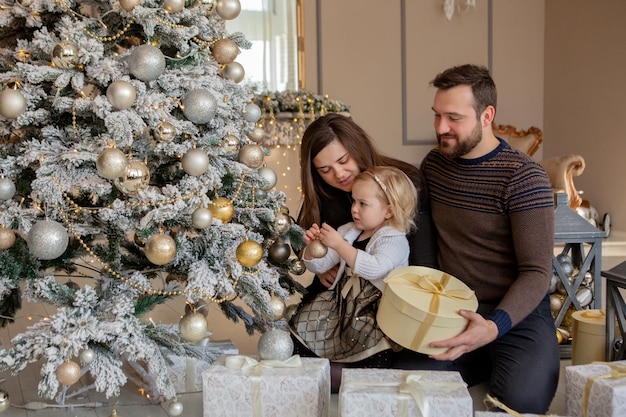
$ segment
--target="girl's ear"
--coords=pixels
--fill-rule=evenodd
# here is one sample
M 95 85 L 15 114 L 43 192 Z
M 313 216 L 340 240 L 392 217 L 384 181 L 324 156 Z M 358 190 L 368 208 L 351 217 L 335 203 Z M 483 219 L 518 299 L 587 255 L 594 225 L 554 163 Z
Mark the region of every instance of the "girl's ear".
M 393 212 L 391 206 L 392 205 L 387 205 L 385 211 L 385 216 L 384 216 L 386 220 L 387 220 L 393 217 Z

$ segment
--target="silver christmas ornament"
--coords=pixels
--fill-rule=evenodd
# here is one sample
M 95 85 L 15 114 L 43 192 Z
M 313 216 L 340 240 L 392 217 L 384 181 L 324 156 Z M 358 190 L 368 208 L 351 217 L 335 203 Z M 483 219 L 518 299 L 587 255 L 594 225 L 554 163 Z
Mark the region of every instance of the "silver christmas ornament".
M 240 83 L 244 79 L 245 75 L 245 71 L 243 67 L 240 63 L 236 62 L 232 62 L 224 66 L 222 70 L 222 77 L 225 79 L 230 80 L 236 83 Z
M 222 19 L 227 20 L 231 20 L 236 18 L 240 13 L 241 9 L 241 5 L 239 0 L 217 0 L 216 6 L 216 10 L 218 14 Z
M 290 334 L 285 331 L 278 329 L 271 329 L 262 334 L 258 342 L 258 351 L 260 359 L 265 360 L 276 360 L 283 361 L 288 359 L 293 355 L 294 345 L 292 340 Z
M 217 102 L 211 92 L 205 89 L 197 89 L 189 91 L 182 101 L 183 113 L 187 119 L 196 124 L 205 124 L 211 121 L 214 117 L 217 110 Z
M 249 103 L 245 106 L 243 114 L 244 118 L 246 121 L 255 123 L 256 122 L 261 118 L 262 113 L 261 109 L 257 104 L 253 103 Z
M 256 199 L 260 201 L 260 200 L 264 200 L 267 199 L 267 193 L 266 191 L 259 188 L 255 188 L 254 192 L 255 198 Z
M 5 178 L 0 178 L 0 201 L 5 201 L 11 199 L 15 195 L 16 191 L 16 187 L 12 180 Z
M 211 212 L 208 208 L 200 207 L 195 210 L 192 214 L 192 223 L 195 228 L 200 229 L 204 229 L 212 225 L 213 216 Z
M 53 65 L 58 68 L 65 69 L 70 69 L 75 67 L 79 63 L 78 48 L 74 43 L 67 41 L 59 41 L 53 48 L 51 52 L 51 61 Z
M 15 119 L 19 116 L 25 111 L 27 106 L 27 102 L 25 98 L 20 91 L 13 89 L 7 88 L 0 93 L 0 115 L 8 119 Z
M 325 256 L 328 250 L 328 248 L 318 239 L 317 239 L 312 242 L 309 245 L 307 249 L 307 253 L 311 255 L 312 257 L 317 258 L 321 258 Z
M 172 416 L 178 416 L 182 415 L 184 409 L 183 404 L 177 401 L 174 401 L 169 404 L 168 409 L 168 413 Z
M 107 99 L 116 110 L 123 110 L 132 106 L 136 100 L 136 88 L 130 83 L 123 80 L 117 80 L 110 84 L 107 89 L 106 94 Z
M 237 153 L 240 149 L 241 144 L 239 138 L 231 134 L 227 134 L 222 141 L 221 145 L 224 150 L 227 154 L 233 154 Z
M 80 362 L 83 364 L 90 364 L 95 358 L 95 351 L 89 348 L 82 351 L 79 356 Z
M 273 223 L 271 226 L 273 232 L 275 236 L 281 236 L 287 233 L 291 227 L 291 220 L 290 216 L 284 213 L 279 212 L 275 214 L 275 218 Z
M 174 239 L 168 235 L 160 233 L 150 237 L 146 243 L 144 250 L 146 256 L 150 262 L 156 265 L 164 265 L 173 260 L 176 254 L 176 243 Z
M 119 0 L 120 7 L 124 10 L 129 12 L 133 10 L 136 6 L 140 5 L 141 1 L 139 0 Z
M 197 342 L 203 339 L 206 335 L 207 329 L 208 327 L 206 319 L 204 315 L 198 312 L 195 313 L 187 314 L 179 321 L 179 331 L 182 338 L 190 342 Z
M 5 250 L 11 248 L 14 244 L 16 240 L 16 237 L 14 231 L 8 228 L 0 226 L 0 250 Z
M 165 0 L 164 3 L 164 7 L 166 11 L 171 12 L 179 12 L 183 10 L 185 5 L 185 0 Z
M 170 142 L 175 138 L 176 134 L 176 130 L 173 124 L 166 121 L 161 121 L 153 131 L 153 135 L 155 139 L 161 142 Z
M 196 148 L 192 148 L 186 152 L 182 159 L 182 166 L 184 171 L 189 175 L 193 176 L 197 176 L 201 175 L 207 171 L 209 167 L 210 160 L 206 152 L 200 149 Z
M 148 167 L 140 161 L 136 160 L 131 160 L 128 164 L 125 172 L 123 176 L 115 179 L 114 184 L 119 190 L 125 194 L 130 195 L 135 194 L 139 191 L 147 187 L 150 179 L 150 173 Z
M 113 180 L 124 176 L 128 165 L 128 158 L 122 151 L 116 148 L 107 148 L 98 155 L 96 162 L 96 167 L 99 175 L 104 178 Z
M 295 275 L 303 275 L 306 271 L 306 267 L 304 263 L 305 262 L 300 259 L 295 258 L 290 262 L 289 267 L 290 272 L 294 274 Z
M 218 40 L 213 44 L 212 49 L 213 56 L 218 63 L 223 65 L 231 63 L 234 61 L 239 53 L 239 49 L 236 43 L 231 39 L 227 38 L 223 38 Z
M 240 150 L 238 156 L 239 161 L 247 166 L 252 169 L 257 169 L 261 167 L 265 156 L 263 150 L 259 145 L 253 144 L 245 144 Z
M 164 72 L 166 64 L 165 57 L 159 48 L 149 44 L 144 44 L 134 48 L 128 58 L 128 62 L 130 73 L 137 78 L 143 81 L 149 81 L 156 80 Z
M 276 172 L 272 169 L 268 167 L 262 167 L 258 169 L 258 173 L 261 177 L 263 181 L 260 187 L 261 189 L 266 191 L 269 190 L 275 186 L 277 182 L 277 176 Z
M 67 231 L 63 225 L 55 221 L 47 220 L 37 221 L 28 232 L 27 243 L 29 250 L 33 256 L 41 260 L 50 260 L 55 259 L 62 255 L 67 249 L 69 242 L 69 237 Z
M 0 390 L 0 412 L 3 412 L 7 410 L 10 406 L 10 399 L 9 395 L 6 391 L 2 390 Z

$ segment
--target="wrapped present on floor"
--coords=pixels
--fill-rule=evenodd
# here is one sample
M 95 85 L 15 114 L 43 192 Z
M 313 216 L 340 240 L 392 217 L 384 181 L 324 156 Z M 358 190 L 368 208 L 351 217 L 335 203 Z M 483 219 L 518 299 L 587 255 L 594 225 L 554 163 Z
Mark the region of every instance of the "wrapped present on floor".
M 529 417 L 560 417 L 553 414 L 544 415 L 528 413 L 519 413 L 504 404 L 497 399 L 487 394 L 484 401 L 486 406 L 493 407 L 497 409 L 503 410 L 503 412 L 497 411 L 476 411 L 474 417 L 502 417 L 506 416 Z
M 203 417 L 264 417 L 287 416 L 310 417 L 327 417 L 329 412 L 330 394 L 330 363 L 328 359 L 314 358 L 301 358 L 296 355 L 284 361 L 270 360 L 257 361 L 247 356 L 232 356 L 220 359 L 213 364 L 202 374 L 203 386 Z
M 342 380 L 339 395 L 339 412 L 342 417 L 377 417 L 381 416 L 412 417 L 420 417 L 424 416 L 435 417 L 471 417 L 473 413 L 473 402 L 466 385 L 458 372 L 448 371 L 409 371 L 393 369 L 378 369 L 344 368 L 342 374 Z
M 566 404 L 567 414 L 576 417 L 626 417 L 626 360 L 617 362 L 596 362 L 584 365 L 567 366 L 565 370 L 566 388 Z
M 457 278 L 438 270 L 426 267 L 409 266 L 393 269 L 385 279 L 386 283 L 377 313 L 377 321 L 381 329 L 390 339 L 404 347 L 425 354 L 437 354 L 445 352 L 448 348 L 431 348 L 428 343 L 455 337 L 467 327 L 468 320 L 458 314 L 459 309 L 477 311 L 478 301 L 473 291 Z
M 168 375 L 178 394 L 182 393 L 197 392 L 202 391 L 202 373 L 211 366 L 209 362 L 195 358 L 178 356 L 170 351 L 164 350 L 164 354 L 169 362 L 168 367 Z M 211 341 L 207 338 L 202 340 L 201 346 L 211 350 L 212 353 L 221 352 L 221 356 L 227 356 L 236 355 L 240 352 L 230 340 L 222 341 Z

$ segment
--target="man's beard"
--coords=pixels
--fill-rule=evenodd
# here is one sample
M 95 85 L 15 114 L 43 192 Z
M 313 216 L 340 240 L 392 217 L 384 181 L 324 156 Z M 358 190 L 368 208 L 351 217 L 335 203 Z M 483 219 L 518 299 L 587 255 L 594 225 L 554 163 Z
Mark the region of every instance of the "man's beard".
M 475 127 L 468 136 L 461 140 L 460 140 L 458 135 L 437 134 L 437 137 L 439 148 L 444 155 L 452 159 L 466 155 L 470 152 L 479 144 L 482 139 L 482 128 L 478 122 Z M 452 145 L 447 142 L 442 142 L 442 136 L 451 137 L 455 138 L 457 144 Z

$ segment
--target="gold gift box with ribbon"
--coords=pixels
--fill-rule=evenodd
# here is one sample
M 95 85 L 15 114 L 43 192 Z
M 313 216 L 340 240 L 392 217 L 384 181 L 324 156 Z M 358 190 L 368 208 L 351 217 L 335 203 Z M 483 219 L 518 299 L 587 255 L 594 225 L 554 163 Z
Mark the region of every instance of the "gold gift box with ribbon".
M 382 331 L 393 341 L 406 348 L 425 354 L 436 354 L 445 352 L 448 348 L 433 348 L 428 345 L 432 342 L 447 339 L 458 335 L 466 328 L 468 321 L 457 313 L 461 309 L 477 311 L 478 301 L 473 291 L 458 279 L 446 273 L 432 268 L 416 266 L 395 268 L 385 279 L 386 283 L 377 313 L 377 321 Z
M 572 337 L 572 365 L 581 365 L 590 363 L 596 361 L 605 361 L 606 325 L 606 315 L 605 310 L 593 309 L 591 310 L 580 310 L 572 313 L 573 326 Z

